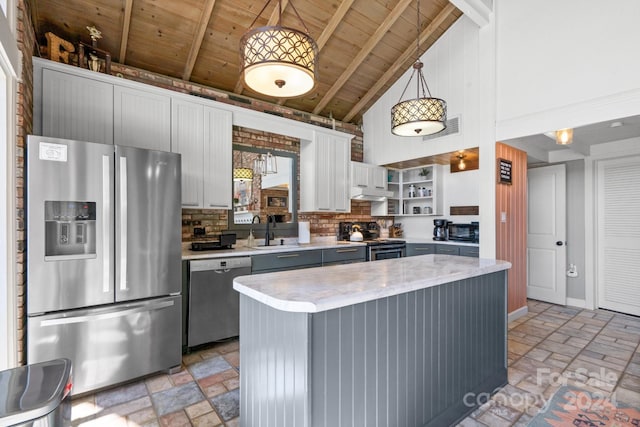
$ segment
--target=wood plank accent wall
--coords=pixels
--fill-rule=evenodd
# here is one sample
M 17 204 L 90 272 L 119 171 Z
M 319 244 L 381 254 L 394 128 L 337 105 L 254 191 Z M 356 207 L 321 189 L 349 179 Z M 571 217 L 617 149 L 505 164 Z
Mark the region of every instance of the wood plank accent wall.
M 508 272 L 508 313 L 512 312 L 526 306 L 527 302 L 526 286 L 527 274 L 526 254 L 527 246 L 527 153 L 504 144 L 497 142 L 496 147 L 496 169 L 499 158 L 512 161 L 512 185 L 507 185 L 496 183 L 496 258 L 512 262 L 512 267 Z M 501 222 L 501 212 L 506 212 L 506 223 Z

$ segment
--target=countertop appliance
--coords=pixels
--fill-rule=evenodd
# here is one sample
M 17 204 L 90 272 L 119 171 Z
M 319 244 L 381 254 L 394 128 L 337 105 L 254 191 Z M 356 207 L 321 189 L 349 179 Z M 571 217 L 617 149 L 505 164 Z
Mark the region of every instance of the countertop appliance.
M 233 279 L 238 276 L 251 274 L 251 257 L 233 257 L 233 258 L 194 260 L 189 262 L 189 291 L 187 331 L 187 346 L 191 347 L 239 335 L 239 293 L 233 289 Z
M 69 358 L 74 367 L 74 395 L 129 380 L 146 374 L 181 366 L 181 160 L 179 154 L 29 135 L 27 143 L 27 359 L 29 364 L 57 358 Z
M 228 234 L 221 234 L 217 240 L 205 241 L 195 241 L 191 243 L 191 250 L 194 251 L 222 250 L 225 249 L 233 249 L 232 245 L 236 243 L 236 233 L 232 233 Z
M 383 239 L 379 238 L 379 230 L 376 222 L 339 222 L 337 239 L 340 241 L 350 241 L 350 237 L 354 229 L 358 229 L 362 234 L 363 238 L 362 242 L 366 244 L 367 248 L 367 261 L 373 261 L 392 258 L 400 258 L 406 256 L 406 242 L 402 240 L 392 239 Z
M 447 241 L 447 225 L 450 221 L 443 219 L 434 219 L 433 240 L 440 241 Z
M 448 240 L 453 241 L 470 242 L 475 243 L 479 243 L 479 222 L 463 223 L 453 223 L 449 222 L 447 228 Z

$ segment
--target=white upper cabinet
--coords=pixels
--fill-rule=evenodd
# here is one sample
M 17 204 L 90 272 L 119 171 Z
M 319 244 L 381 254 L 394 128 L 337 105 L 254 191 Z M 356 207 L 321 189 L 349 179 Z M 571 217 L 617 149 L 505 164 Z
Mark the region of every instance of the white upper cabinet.
M 184 100 L 174 99 L 172 103 L 171 125 L 172 123 L 172 151 L 182 154 L 182 206 L 186 208 L 231 209 L 232 203 L 232 113 Z
M 204 208 L 225 209 L 232 209 L 232 112 L 205 106 L 204 111 L 204 178 L 203 182 L 204 200 Z
M 96 80 L 54 70 L 42 69 L 41 101 L 35 110 L 41 112 L 35 115 L 36 127 L 35 132 L 45 136 L 107 144 L 113 144 L 113 85 Z M 36 104 L 40 95 L 36 90 L 34 96 Z
M 351 185 L 350 172 L 350 159 L 351 143 L 349 138 L 339 136 L 326 132 L 314 131 L 313 141 L 302 141 L 300 157 L 300 195 L 301 211 L 350 212 L 350 189 Z
M 147 91 L 114 85 L 114 144 L 138 148 L 165 151 L 171 151 L 171 98 L 167 95 L 162 95 Z
M 373 188 L 381 190 L 387 190 L 387 181 L 388 177 L 387 173 L 387 169 L 383 167 L 360 162 L 351 161 L 351 169 L 352 187 Z
M 181 154 L 182 182 L 182 206 L 195 208 L 203 207 L 204 201 L 203 193 L 204 149 L 204 126 L 203 105 L 180 100 L 173 100 L 171 108 L 171 151 Z

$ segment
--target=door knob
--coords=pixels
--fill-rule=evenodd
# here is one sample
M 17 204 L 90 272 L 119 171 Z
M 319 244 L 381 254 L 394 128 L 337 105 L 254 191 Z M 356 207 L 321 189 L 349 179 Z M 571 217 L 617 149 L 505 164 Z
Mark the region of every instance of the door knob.
M 558 246 L 562 246 L 563 244 L 563 242 L 561 241 L 557 241 L 556 244 Z

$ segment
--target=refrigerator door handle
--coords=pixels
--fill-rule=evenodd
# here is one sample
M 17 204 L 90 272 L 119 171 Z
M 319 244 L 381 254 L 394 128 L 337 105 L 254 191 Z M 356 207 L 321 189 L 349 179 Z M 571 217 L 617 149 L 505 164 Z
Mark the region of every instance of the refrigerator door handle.
M 120 252 L 120 263 L 119 288 L 123 291 L 127 289 L 127 157 L 120 157 L 119 162 L 120 162 L 119 197 L 120 234 L 119 236 Z
M 103 285 L 102 290 L 106 293 L 110 291 L 110 261 L 111 257 L 109 224 L 110 224 L 111 199 L 110 188 L 111 179 L 110 176 L 110 156 L 104 155 L 102 157 L 102 193 L 103 197 L 102 206 L 102 243 L 103 241 L 102 250 L 103 268 L 102 275 Z
M 44 320 L 39 323 L 41 327 L 53 326 L 80 323 L 84 323 L 90 321 L 97 321 L 127 316 L 133 314 L 163 309 L 174 305 L 174 300 L 164 301 L 151 304 L 142 304 L 132 307 L 128 305 L 126 309 L 118 308 L 109 311 L 94 315 L 86 314 L 70 317 L 62 317 Z

